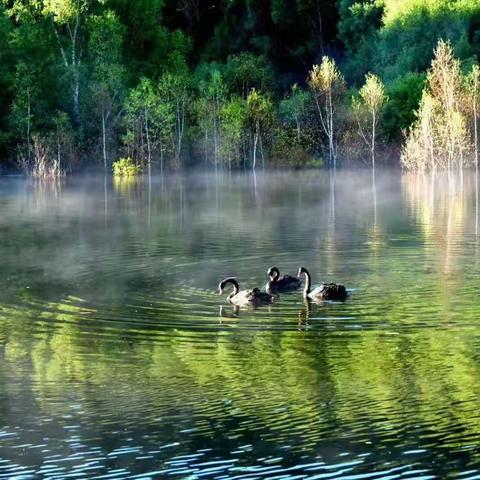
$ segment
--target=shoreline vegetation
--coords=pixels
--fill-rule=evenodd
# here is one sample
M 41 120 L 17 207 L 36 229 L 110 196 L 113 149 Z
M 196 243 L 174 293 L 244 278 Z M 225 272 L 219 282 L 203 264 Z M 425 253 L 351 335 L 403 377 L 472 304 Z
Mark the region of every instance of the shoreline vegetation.
M 121 176 L 203 166 L 215 169 L 255 169 L 259 167 L 336 167 L 340 165 L 399 165 L 408 170 L 451 170 L 478 165 L 478 121 L 480 78 L 478 55 L 480 51 L 480 6 L 474 0 L 424 0 L 300 1 L 291 6 L 286 0 L 211 2 L 208 8 L 198 2 L 161 0 L 39 0 L 0 0 L 0 89 L 0 151 L 9 161 L 0 164 L 36 177 L 49 178 L 98 167 Z

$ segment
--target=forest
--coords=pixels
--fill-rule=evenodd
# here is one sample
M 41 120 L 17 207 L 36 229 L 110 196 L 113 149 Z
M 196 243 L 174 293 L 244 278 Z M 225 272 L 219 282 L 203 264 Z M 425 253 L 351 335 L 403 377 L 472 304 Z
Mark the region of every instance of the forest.
M 285 166 L 306 167 L 385 163 L 416 169 L 453 168 L 478 163 L 477 109 L 479 74 L 477 63 L 480 46 L 480 4 L 474 0 L 268 0 L 214 0 L 207 2 L 192 0 L 1 0 L 0 5 L 0 168 L 4 171 L 18 170 L 41 177 L 91 169 L 110 171 L 115 161 L 118 172 L 176 169 L 187 167 L 228 168 L 255 168 L 259 166 Z

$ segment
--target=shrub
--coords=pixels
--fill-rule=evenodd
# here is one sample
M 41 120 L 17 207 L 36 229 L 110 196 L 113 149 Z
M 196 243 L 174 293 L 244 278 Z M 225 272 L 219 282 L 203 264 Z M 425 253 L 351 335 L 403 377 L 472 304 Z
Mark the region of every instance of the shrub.
M 113 163 L 113 170 L 114 176 L 119 177 L 131 177 L 136 175 L 142 173 L 142 169 L 140 165 L 136 164 L 130 157 L 125 157 L 127 158 L 122 158 Z

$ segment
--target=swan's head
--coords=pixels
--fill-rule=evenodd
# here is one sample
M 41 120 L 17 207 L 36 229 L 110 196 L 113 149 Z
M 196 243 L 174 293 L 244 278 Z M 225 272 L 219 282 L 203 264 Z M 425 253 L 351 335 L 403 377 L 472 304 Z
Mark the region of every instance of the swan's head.
M 308 273 L 305 267 L 301 266 L 298 271 L 297 277 L 299 277 L 303 274 L 307 274 Z
M 267 272 L 267 275 L 272 281 L 280 275 L 279 271 L 277 267 L 270 267 Z

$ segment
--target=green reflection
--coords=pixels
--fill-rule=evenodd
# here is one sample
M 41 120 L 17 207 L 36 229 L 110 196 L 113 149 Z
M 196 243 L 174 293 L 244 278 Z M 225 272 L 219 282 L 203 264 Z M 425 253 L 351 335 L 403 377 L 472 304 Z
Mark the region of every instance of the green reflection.
M 5 413 L 31 401 L 35 427 L 28 427 L 43 434 L 43 421 L 80 429 L 76 432 L 87 445 L 110 451 L 113 440 L 134 438 L 137 445 L 178 443 L 186 454 L 202 445 L 212 445 L 211 459 L 223 458 L 242 445 L 253 441 L 254 453 L 243 463 L 254 462 L 262 455 L 279 455 L 287 445 L 291 463 L 320 457 L 335 464 L 333 451 L 351 455 L 371 453 L 355 471 L 362 472 L 390 462 L 406 466 L 405 450 L 425 449 L 418 463 L 434 472 L 478 464 L 476 451 L 463 452 L 480 439 L 480 408 L 477 264 L 478 242 L 475 233 L 475 179 L 459 178 L 378 175 L 374 206 L 370 176 L 336 174 L 334 217 L 330 179 L 290 174 L 290 178 L 272 175 L 257 179 L 256 193 L 248 178 L 173 177 L 165 184 L 153 181 L 149 221 L 142 188 L 135 197 L 109 195 L 108 227 L 104 224 L 103 183 L 93 196 L 66 185 L 58 199 L 46 199 L 46 207 L 32 212 L 30 192 L 0 197 L 7 256 L 2 268 L 3 296 L 0 308 L 0 335 L 3 363 L 0 369 L 0 424 L 27 431 L 27 419 Z M 264 285 L 264 266 L 275 263 L 292 273 L 301 262 L 310 265 L 318 279 L 343 281 L 352 293 L 345 304 L 306 305 L 298 294 L 282 296 L 275 305 L 254 311 L 236 311 L 214 292 L 218 278 L 237 273 L 245 285 Z M 155 453 L 158 465 L 165 459 Z

